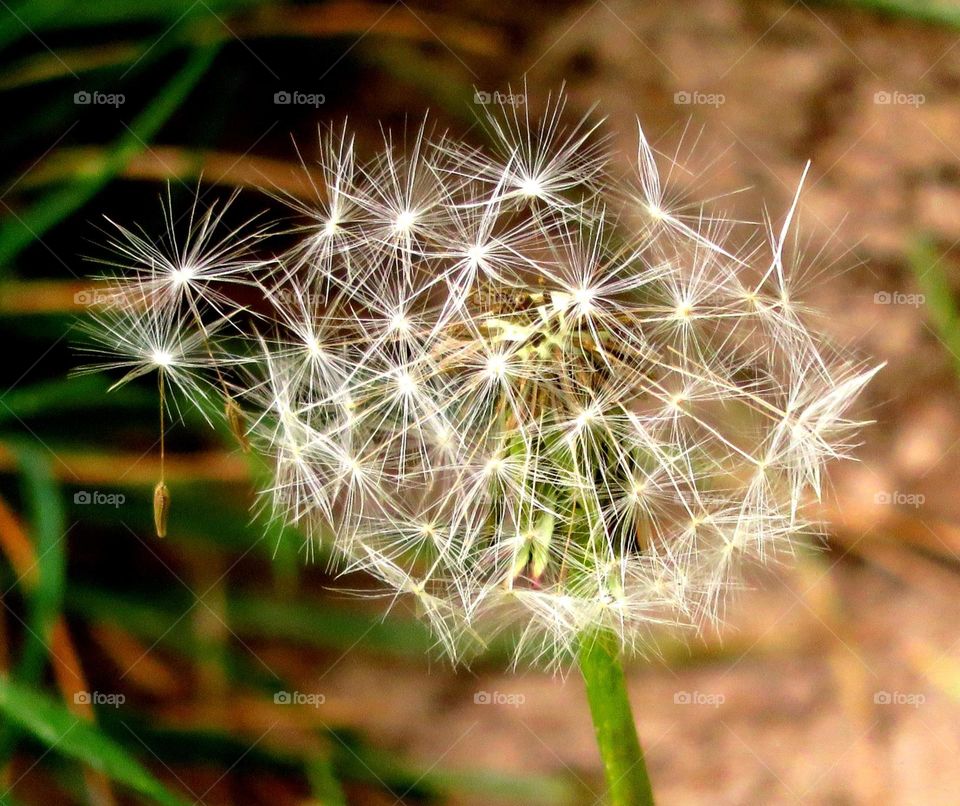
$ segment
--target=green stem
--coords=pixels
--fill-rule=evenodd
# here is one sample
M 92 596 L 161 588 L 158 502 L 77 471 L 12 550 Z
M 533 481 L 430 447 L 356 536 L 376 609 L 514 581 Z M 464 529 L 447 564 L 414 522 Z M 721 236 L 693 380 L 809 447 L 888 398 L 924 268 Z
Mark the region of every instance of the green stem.
M 586 684 L 586 690 L 608 786 L 608 802 L 613 806 L 650 806 L 654 803 L 652 790 L 630 705 L 620 658 L 619 642 L 611 632 L 605 631 L 582 637 L 578 658 L 580 668 Z

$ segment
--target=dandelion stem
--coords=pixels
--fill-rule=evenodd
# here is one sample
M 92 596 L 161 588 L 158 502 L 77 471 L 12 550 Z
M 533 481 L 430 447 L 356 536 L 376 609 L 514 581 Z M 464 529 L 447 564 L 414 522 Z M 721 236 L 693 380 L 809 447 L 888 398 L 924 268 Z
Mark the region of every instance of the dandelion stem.
M 652 790 L 627 693 L 624 674 L 620 659 L 619 643 L 614 635 L 607 630 L 586 635 L 581 638 L 578 660 L 584 680 L 600 753 L 603 761 L 608 789 L 608 801 L 611 806 L 650 806 L 654 803 Z
M 170 502 L 170 495 L 165 480 L 165 405 L 166 407 L 164 373 L 161 369 L 158 375 L 160 410 L 160 479 L 155 486 L 153 496 L 153 509 L 155 529 L 158 538 L 166 537 Z
M 159 402 L 159 418 L 160 432 L 159 436 L 160 474 L 160 483 L 165 482 L 165 409 L 166 401 L 164 375 L 162 369 L 158 374 Z

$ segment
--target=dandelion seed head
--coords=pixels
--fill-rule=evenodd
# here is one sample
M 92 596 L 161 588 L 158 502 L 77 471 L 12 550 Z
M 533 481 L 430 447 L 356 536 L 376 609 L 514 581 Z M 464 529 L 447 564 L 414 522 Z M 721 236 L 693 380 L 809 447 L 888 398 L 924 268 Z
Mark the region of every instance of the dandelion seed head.
M 503 458 L 498 456 L 494 456 L 487 460 L 484 466 L 484 474 L 487 476 L 497 475 L 503 472 L 505 465 Z
M 508 364 L 506 356 L 499 353 L 491 353 L 486 360 L 486 372 L 489 378 L 493 380 L 501 380 L 506 374 Z
M 159 348 L 152 351 L 150 355 L 150 359 L 152 363 L 161 368 L 168 368 L 173 364 L 174 358 L 171 352 L 161 348 Z
M 412 395 L 416 393 L 418 387 L 417 382 L 413 375 L 407 370 L 402 370 L 397 373 L 396 382 L 398 394 L 406 396 Z
M 593 302 L 596 295 L 596 290 L 586 286 L 581 286 L 574 291 L 572 295 L 572 300 L 575 304 L 580 315 L 588 315 L 593 308 Z
M 316 208 L 296 206 L 308 220 L 301 242 L 256 260 L 247 250 L 272 245 L 265 232 L 216 234 L 221 213 L 196 211 L 186 237 L 160 246 L 122 226 L 111 244 L 119 254 L 107 304 L 91 325 L 102 367 L 123 371 L 120 384 L 161 369 L 179 395 L 194 402 L 225 394 L 248 410 L 251 439 L 274 463 L 274 480 L 266 494 L 276 516 L 313 535 L 328 534 L 342 570 L 369 572 L 396 596 L 408 595 L 447 653 L 459 658 L 476 641 L 507 630 L 518 639 L 518 654 L 549 662 L 570 652 L 583 632 L 609 628 L 627 651 L 641 650 L 651 633 L 717 621 L 744 565 L 790 554 L 806 529 L 805 501 L 820 494 L 826 463 L 850 454 L 858 424 L 846 412 L 872 375 L 813 329 L 793 285 L 785 234 L 769 238 L 770 255 L 733 239 L 733 224 L 704 210 L 688 217 L 673 206 L 642 130 L 634 184 L 624 185 L 603 169 L 611 157 L 592 120 L 566 127 L 561 97 L 537 120 L 526 109 L 491 111 L 487 126 L 495 145 L 490 153 L 417 129 L 405 154 L 388 134 L 383 153 L 363 163 L 346 131 L 332 133 L 321 147 L 325 186 Z M 269 303 L 248 311 L 220 287 L 241 283 Z
M 521 176 L 518 181 L 519 189 L 522 195 L 528 198 L 536 198 L 542 195 L 544 189 L 541 180 L 535 176 Z
M 310 355 L 314 358 L 320 358 L 325 354 L 323 345 L 319 338 L 315 336 L 307 338 L 306 343 L 307 349 Z
M 656 203 L 647 203 L 645 208 L 650 217 L 657 221 L 661 221 L 667 219 L 668 215 L 666 211 Z
M 484 257 L 488 254 L 490 247 L 486 244 L 482 244 L 478 243 L 468 248 L 466 255 L 473 265 L 477 265 L 483 261 Z
M 403 312 L 398 311 L 391 316 L 389 320 L 389 331 L 393 333 L 405 334 L 410 330 L 412 323 L 411 319 Z
M 396 232 L 402 234 L 407 234 L 411 232 L 417 222 L 418 216 L 417 212 L 412 210 L 403 210 L 397 215 L 393 225 Z
M 196 268 L 188 264 L 187 264 L 174 269 L 172 272 L 173 281 L 175 285 L 180 286 L 187 284 L 196 276 L 197 272 Z
M 575 424 L 578 431 L 586 428 L 596 421 L 599 415 L 597 408 L 594 404 L 580 411 L 575 420 Z

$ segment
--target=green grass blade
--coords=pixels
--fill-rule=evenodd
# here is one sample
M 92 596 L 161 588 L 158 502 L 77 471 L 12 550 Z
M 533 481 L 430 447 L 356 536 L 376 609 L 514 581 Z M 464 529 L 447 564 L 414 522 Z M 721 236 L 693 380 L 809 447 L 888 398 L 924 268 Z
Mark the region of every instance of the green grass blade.
M 6 266 L 27 247 L 47 231 L 86 203 L 117 175 L 134 155 L 140 153 L 174 112 L 206 72 L 219 49 L 218 45 L 209 45 L 194 51 L 182 69 L 172 78 L 146 110 L 140 113 L 117 140 L 101 171 L 49 193 L 17 216 L 9 219 L 0 231 L 0 266 Z
M 248 594 L 232 597 L 228 604 L 229 623 L 240 634 L 255 637 L 289 640 L 301 645 L 323 648 L 345 648 L 354 644 L 367 650 L 398 657 L 421 658 L 429 655 L 434 646 L 434 640 L 420 621 L 409 618 L 372 616 L 352 609 L 307 603 L 302 600 L 288 603 Z
M 65 586 L 66 553 L 65 546 L 66 534 L 64 510 L 59 487 L 53 478 L 48 458 L 33 447 L 16 446 L 28 506 L 40 579 L 34 589 L 25 591 L 29 602 L 27 625 L 23 655 L 18 666 L 18 678 L 32 681 L 39 678 L 48 654 L 48 646 L 53 625 L 61 611 Z
M 433 646 L 433 639 L 421 622 L 410 619 L 365 614 L 352 609 L 299 601 L 288 604 L 254 594 L 238 593 L 228 600 L 228 623 L 233 631 L 246 638 L 266 638 L 289 641 L 302 646 L 342 650 L 353 645 L 366 650 L 403 658 L 423 658 Z M 171 645 L 182 645 L 187 639 L 180 627 L 170 627 L 190 605 L 190 600 L 180 595 L 144 598 L 76 585 L 69 591 L 69 604 L 72 611 L 90 618 L 117 623 L 142 639 L 155 640 L 165 635 Z
M 960 27 L 960 8 L 955 3 L 948 0 L 833 0 L 830 5 L 852 6 L 878 12 L 892 16 L 901 17 L 930 24 L 952 27 Z
M 313 797 L 319 802 L 327 806 L 347 806 L 347 800 L 330 759 L 325 757 L 311 758 L 306 763 L 306 772 Z
M 91 411 L 100 415 L 108 411 L 156 410 L 156 398 L 145 390 L 129 387 L 106 394 L 109 384 L 103 376 L 87 376 L 79 378 L 53 380 L 13 389 L 4 395 L 0 407 L 0 424 L 10 421 L 24 420 L 40 416 L 56 416 Z
M 0 48 L 21 38 L 45 31 L 107 26 L 116 24 L 153 23 L 169 26 L 189 16 L 197 17 L 206 16 L 216 23 L 216 15 L 248 9 L 264 4 L 266 0 L 209 0 L 191 5 L 180 0 L 103 0 L 87 3 L 70 0 L 28 0 L 24 2 L 8 4 L 8 12 L 0 16 Z
M 931 328 L 945 348 L 951 354 L 956 372 L 960 377 L 960 312 L 944 271 L 943 255 L 939 254 L 930 240 L 921 240 L 910 254 L 910 264 L 915 276 L 916 281 L 924 297 L 924 306 Z
M 53 625 L 62 608 L 65 579 L 66 556 L 64 543 L 65 533 L 65 520 L 59 488 L 53 479 L 47 459 L 31 447 L 15 445 L 22 473 L 25 499 L 28 503 L 38 569 L 38 583 L 33 589 L 24 589 L 23 594 L 27 604 L 27 618 L 22 650 L 14 671 L 16 678 L 25 683 L 34 684 L 40 680 L 50 651 L 49 644 Z M 8 722 L 0 723 L 0 762 L 9 759 L 15 751 L 18 739 L 16 727 Z M 23 581 L 18 579 L 4 588 L 8 590 Z
M 118 743 L 92 725 L 74 715 L 61 704 L 34 689 L 14 682 L 5 676 L 0 676 L 0 713 L 13 724 L 33 736 L 52 752 L 76 760 L 102 772 L 114 781 L 155 802 L 168 806 L 184 806 L 187 802 L 171 792 Z

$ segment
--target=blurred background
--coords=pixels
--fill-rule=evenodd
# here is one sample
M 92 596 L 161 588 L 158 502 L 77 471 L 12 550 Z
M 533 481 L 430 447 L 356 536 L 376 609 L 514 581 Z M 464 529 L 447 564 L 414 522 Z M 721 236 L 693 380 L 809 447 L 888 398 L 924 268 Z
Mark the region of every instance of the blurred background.
M 765 203 L 775 223 L 783 219 L 807 160 L 813 160 L 801 202 L 799 247 L 805 257 L 806 296 L 836 340 L 890 365 L 866 391 L 861 461 L 834 468 L 822 508 L 832 525 L 824 550 L 751 577 L 721 630 L 681 643 L 664 638 L 650 659 L 630 666 L 631 693 L 660 804 L 953 804 L 960 789 L 960 497 L 960 265 L 960 6 L 947 0 L 712 0 L 489 3 L 189 0 L 0 1 L 0 150 L 0 803 L 407 804 L 590 804 L 603 792 L 599 763 L 580 680 L 535 672 L 506 673 L 506 647 L 494 647 L 468 670 L 451 670 L 413 614 L 344 594 L 365 580 L 335 581 L 304 561 L 299 536 L 260 522 L 250 511 L 266 469 L 190 414 L 169 434 L 167 475 L 174 501 L 167 541 L 153 537 L 149 494 L 158 476 L 156 388 L 150 381 L 107 395 L 106 377 L 67 378 L 78 361 L 70 329 L 94 300 L 87 278 L 103 255 L 102 216 L 162 232 L 159 197 L 170 185 L 175 207 L 185 211 L 196 192 L 206 203 L 243 187 L 235 217 L 281 209 L 259 187 L 309 199 L 312 193 L 291 137 L 308 165 L 316 155 L 316 125 L 350 118 L 361 155 L 376 149 L 380 126 L 419 122 L 427 108 L 439 127 L 483 144 L 477 120 L 491 103 L 539 106 L 566 81 L 571 123 L 595 103 L 627 172 L 635 160 L 636 115 L 656 149 L 683 162 L 671 177 L 678 202 L 715 198 L 733 214 L 756 221 Z

